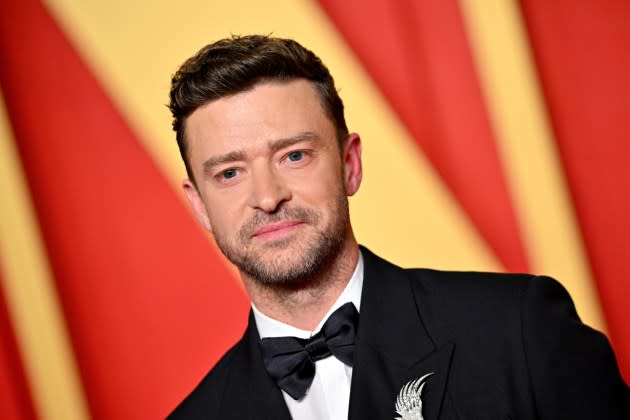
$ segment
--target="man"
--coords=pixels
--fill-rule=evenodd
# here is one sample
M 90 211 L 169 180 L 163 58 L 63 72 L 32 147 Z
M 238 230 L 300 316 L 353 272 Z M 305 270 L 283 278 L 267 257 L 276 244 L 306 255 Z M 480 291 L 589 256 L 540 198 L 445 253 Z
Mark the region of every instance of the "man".
M 206 47 L 180 67 L 172 82 L 170 107 L 178 142 L 189 178 L 182 185 L 201 224 L 212 233 L 220 249 L 238 268 L 253 306 L 245 336 L 232 348 L 172 414 L 171 418 L 254 419 L 422 419 L 527 419 L 630 418 L 630 393 L 619 374 L 613 352 L 603 336 L 580 323 L 567 292 L 554 280 L 521 275 L 402 270 L 357 245 L 349 219 L 347 197 L 357 192 L 362 178 L 360 137 L 347 131 L 342 104 L 328 70 L 314 54 L 293 41 L 262 36 L 247 36 L 221 40 Z

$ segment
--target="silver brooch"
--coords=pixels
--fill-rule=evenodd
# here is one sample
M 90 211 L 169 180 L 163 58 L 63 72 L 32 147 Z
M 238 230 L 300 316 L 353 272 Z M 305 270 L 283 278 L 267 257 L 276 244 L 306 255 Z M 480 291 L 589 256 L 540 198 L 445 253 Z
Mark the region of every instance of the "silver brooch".
M 396 420 L 423 420 L 421 394 L 427 378 L 435 373 L 431 372 L 418 379 L 413 380 L 404 385 L 398 395 L 395 405 L 395 411 L 402 417 L 396 417 Z

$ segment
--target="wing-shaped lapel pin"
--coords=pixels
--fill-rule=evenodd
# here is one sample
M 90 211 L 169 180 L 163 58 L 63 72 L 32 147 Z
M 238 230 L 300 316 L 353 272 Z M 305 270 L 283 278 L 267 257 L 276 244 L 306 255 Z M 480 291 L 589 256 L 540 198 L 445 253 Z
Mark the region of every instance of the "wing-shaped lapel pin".
M 395 411 L 402 417 L 398 417 L 394 420 L 423 420 L 421 395 L 427 379 L 427 378 L 435 373 L 431 372 L 417 379 L 411 381 L 404 385 L 398 395 L 395 405 Z

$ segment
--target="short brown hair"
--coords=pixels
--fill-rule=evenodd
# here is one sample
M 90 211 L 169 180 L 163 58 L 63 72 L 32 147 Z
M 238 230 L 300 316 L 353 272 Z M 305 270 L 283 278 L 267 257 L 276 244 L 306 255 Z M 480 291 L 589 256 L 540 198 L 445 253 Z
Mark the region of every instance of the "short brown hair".
M 206 46 L 182 65 L 172 77 L 169 108 L 173 116 L 173 129 L 176 133 L 177 142 L 190 180 L 195 183 L 188 157 L 188 149 L 185 139 L 185 119 L 199 107 L 214 100 L 251 89 L 258 83 L 266 81 L 288 81 L 301 78 L 311 81 L 319 96 L 324 110 L 335 126 L 340 148 L 349 133 L 345 121 L 343 103 L 336 90 L 333 79 L 327 68 L 316 55 L 293 40 L 260 35 L 247 35 L 223 39 Z

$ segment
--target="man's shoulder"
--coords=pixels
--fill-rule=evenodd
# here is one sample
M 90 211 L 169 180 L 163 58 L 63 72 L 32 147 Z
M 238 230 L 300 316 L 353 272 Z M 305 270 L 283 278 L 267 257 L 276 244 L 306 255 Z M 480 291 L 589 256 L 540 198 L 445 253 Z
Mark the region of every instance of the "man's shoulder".
M 471 303 L 477 302 L 486 307 L 508 306 L 516 304 L 520 307 L 524 305 L 540 303 L 544 301 L 562 301 L 568 304 L 572 313 L 574 309 L 573 301 L 563 284 L 550 276 L 516 273 L 485 272 L 479 271 L 448 271 L 422 268 L 402 269 L 412 280 L 414 287 L 426 295 L 447 299 L 457 305 L 466 302 Z
M 520 273 L 512 273 L 485 271 L 466 271 L 444 270 L 432 268 L 402 268 L 405 272 L 424 281 L 434 283 L 438 286 L 440 285 L 457 286 L 465 288 L 472 285 L 476 290 L 481 286 L 491 287 L 495 286 L 499 286 L 503 288 L 507 283 L 507 288 L 521 287 L 528 281 L 536 277 L 536 275 Z
M 373 254 L 363 247 L 362 251 L 366 264 L 372 272 L 372 276 L 385 282 L 375 281 L 380 284 L 388 284 L 392 286 L 376 286 L 380 294 L 384 287 L 394 287 L 403 290 L 410 286 L 422 317 L 431 323 L 453 330 L 468 329 L 474 323 L 486 325 L 490 323 L 499 327 L 512 329 L 522 321 L 524 315 L 540 308 L 560 305 L 567 319 L 579 320 L 572 299 L 562 284 L 551 277 L 517 273 L 508 273 L 473 271 L 451 271 L 428 268 L 401 268 Z M 366 276 L 370 274 L 366 267 Z
M 546 307 L 561 307 L 567 320 L 579 320 L 574 303 L 569 293 L 562 283 L 550 276 L 516 273 L 509 273 L 470 271 L 446 271 L 431 269 L 404 269 L 405 273 L 412 279 L 412 286 L 426 297 L 431 297 L 435 304 L 433 308 L 437 311 L 449 311 L 453 313 L 461 313 L 467 308 L 469 312 L 475 311 L 481 315 L 496 315 L 500 313 L 511 314 L 520 318 L 530 311 Z
M 475 271 L 454 271 L 423 268 L 409 268 L 403 270 L 410 279 L 424 289 L 427 293 L 438 294 L 448 294 L 450 299 L 469 299 L 475 296 L 480 298 L 488 296 L 499 297 L 507 299 L 519 299 L 531 287 L 563 287 L 559 282 L 552 278 L 544 276 L 538 276 L 530 274 Z
M 531 287 L 549 287 L 547 283 L 558 284 L 555 280 L 524 274 L 514 274 L 490 272 L 464 271 L 447 271 L 431 269 L 405 269 L 404 271 L 410 280 L 411 286 L 415 293 L 419 309 L 427 320 L 433 320 L 438 324 L 453 331 L 466 330 L 476 325 L 491 325 L 495 328 L 513 329 L 520 321 L 524 301 Z
M 518 274 L 472 271 L 452 271 L 424 268 L 402 268 L 375 255 L 365 248 L 361 248 L 364 259 L 366 282 L 369 293 L 381 296 L 395 296 L 398 300 L 411 291 L 421 317 L 430 324 L 452 330 L 469 329 L 472 322 L 489 323 L 494 323 L 499 313 L 503 323 L 512 322 L 507 328 L 513 328 L 519 321 L 522 304 L 533 289 L 543 289 L 564 290 L 558 282 L 546 277 L 540 277 L 527 274 Z M 398 291 L 392 294 L 388 291 Z
M 557 281 L 548 277 L 528 274 L 475 271 L 461 271 L 443 270 L 432 268 L 402 268 L 393 263 L 379 257 L 374 254 L 366 248 L 362 246 L 362 252 L 367 262 L 366 266 L 378 270 L 378 274 L 393 280 L 409 279 L 413 286 L 432 296 L 448 295 L 449 299 L 464 299 L 468 300 L 472 297 L 477 296 L 482 297 L 487 295 L 500 296 L 507 298 L 519 298 L 533 282 L 537 286 L 546 286 L 553 284 L 562 287 Z
M 241 358 L 244 350 L 244 338 L 243 338 L 226 352 L 216 364 L 205 376 L 193 390 L 175 409 L 168 417 L 170 419 L 179 419 L 202 418 L 208 415 L 208 413 L 217 413 L 221 405 L 222 398 L 231 374 L 231 370 L 239 358 Z

